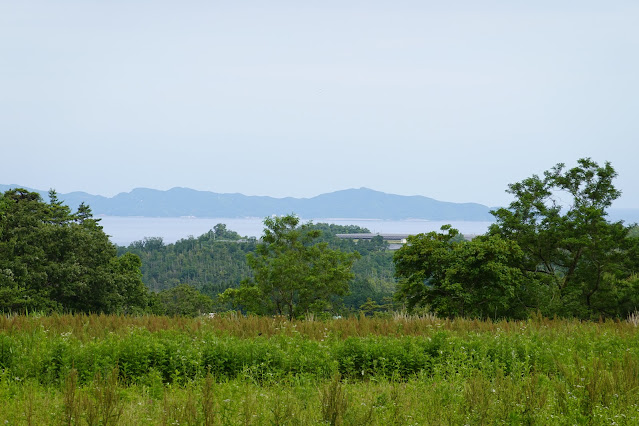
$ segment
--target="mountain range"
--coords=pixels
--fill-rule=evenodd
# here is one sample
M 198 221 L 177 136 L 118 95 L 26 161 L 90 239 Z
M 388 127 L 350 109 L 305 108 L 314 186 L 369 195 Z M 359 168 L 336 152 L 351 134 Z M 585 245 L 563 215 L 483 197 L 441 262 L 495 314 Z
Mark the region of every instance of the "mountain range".
M 58 198 L 73 209 L 83 202 L 90 206 L 95 216 L 104 215 L 113 216 L 176 217 L 186 216 L 205 217 L 264 217 L 272 215 L 294 213 L 304 218 L 351 218 L 400 220 L 407 219 L 473 221 L 491 221 L 490 207 L 475 203 L 457 203 L 445 202 L 422 196 L 404 196 L 385 193 L 365 188 L 349 189 L 323 194 L 310 198 L 277 198 L 265 196 L 248 196 L 241 194 L 227 194 L 193 190 L 188 188 L 174 188 L 166 191 L 144 188 L 136 188 L 129 192 L 121 193 L 111 198 L 82 192 L 58 194 Z M 0 191 L 4 192 L 19 185 L 0 185 Z M 25 188 L 42 194 L 44 200 L 48 200 L 47 191 Z
M 144 188 L 138 188 L 109 197 L 79 192 L 58 194 L 58 198 L 73 209 L 83 202 L 90 206 L 95 216 L 183 217 L 183 216 L 228 218 L 249 217 L 257 217 L 262 218 L 267 216 L 294 213 L 303 218 L 349 218 L 395 220 L 415 219 L 439 221 L 443 220 L 458 221 L 493 221 L 493 216 L 489 213 L 492 208 L 478 203 L 459 203 L 445 202 L 422 196 L 405 196 L 385 193 L 366 188 L 349 189 L 323 194 L 310 198 L 277 198 L 266 196 L 251 196 L 235 193 L 219 193 L 176 187 L 166 191 Z M 639 222 L 639 209 L 618 209 L 610 208 L 608 218 L 613 221 L 623 220 L 629 223 Z M 0 184 L 0 192 L 22 186 Z M 48 200 L 47 191 L 25 188 L 42 194 L 44 200 Z

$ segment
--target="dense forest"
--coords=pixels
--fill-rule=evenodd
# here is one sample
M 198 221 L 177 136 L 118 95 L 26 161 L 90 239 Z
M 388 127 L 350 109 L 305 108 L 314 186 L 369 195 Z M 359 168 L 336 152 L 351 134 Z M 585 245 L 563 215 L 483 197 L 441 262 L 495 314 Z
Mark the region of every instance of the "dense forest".
M 256 239 L 244 238 L 234 231 L 228 230 L 226 224 L 218 224 L 210 231 L 200 236 L 182 239 L 173 244 L 165 244 L 161 238 L 153 237 L 132 243 L 127 247 L 118 247 L 118 253 L 122 255 L 129 253 L 139 256 L 142 262 L 141 270 L 144 282 L 151 291 L 160 292 L 172 289 L 181 284 L 188 284 L 203 294 L 214 298 L 229 288 L 237 288 L 243 279 L 253 275 L 247 261 L 247 254 L 254 252 L 258 243 Z M 352 225 L 340 225 L 321 223 L 310 223 L 308 228 L 322 232 L 316 242 L 326 242 L 330 248 L 348 253 L 357 252 L 361 255 L 352 266 L 354 277 L 350 284 L 350 292 L 343 297 L 343 309 L 347 312 L 355 312 L 365 305 L 364 309 L 371 312 L 391 307 L 395 285 L 393 255 L 387 248 L 387 243 L 380 237 L 369 240 L 356 241 L 336 238 L 336 234 L 351 233 L 370 233 L 368 229 Z

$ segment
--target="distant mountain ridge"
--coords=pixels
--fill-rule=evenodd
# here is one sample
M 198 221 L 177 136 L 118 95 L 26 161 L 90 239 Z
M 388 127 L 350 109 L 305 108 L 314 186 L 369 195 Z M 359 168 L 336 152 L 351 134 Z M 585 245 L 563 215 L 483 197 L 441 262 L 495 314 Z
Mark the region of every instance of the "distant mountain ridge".
M 75 210 L 82 201 L 89 205 L 95 215 L 123 216 L 170 217 L 190 216 L 201 217 L 264 217 L 275 214 L 287 214 L 293 212 L 304 218 L 348 218 L 401 220 L 408 219 L 466 221 L 491 221 L 490 208 L 477 203 L 458 203 L 444 202 L 422 196 L 404 196 L 385 193 L 365 188 L 349 189 L 323 194 L 310 198 L 277 198 L 265 196 L 248 196 L 241 194 L 224 194 L 176 187 L 166 191 L 143 188 L 137 188 L 110 198 L 81 192 L 58 194 L 58 198 Z M 0 185 L 1 192 L 21 185 Z M 46 201 L 48 191 L 25 188 L 40 193 Z
M 277 198 L 265 196 L 248 196 L 241 194 L 224 194 L 176 187 L 166 191 L 143 188 L 139 188 L 110 197 L 89 194 L 84 192 L 73 192 L 65 194 L 58 194 L 58 198 L 74 209 L 83 201 L 92 208 L 94 215 L 122 216 L 169 217 L 194 216 L 199 217 L 257 217 L 261 218 L 275 214 L 295 213 L 303 218 L 349 218 L 395 220 L 414 219 L 426 220 L 475 221 L 494 221 L 493 216 L 488 212 L 492 209 L 479 203 L 458 203 L 444 202 L 422 196 L 404 196 L 385 193 L 366 188 L 349 189 L 323 194 L 310 198 Z M 612 221 L 623 220 L 627 223 L 639 223 L 639 209 L 610 208 L 608 218 Z M 12 188 L 25 186 L 0 184 L 0 193 Z M 39 193 L 48 201 L 47 191 L 25 188 Z

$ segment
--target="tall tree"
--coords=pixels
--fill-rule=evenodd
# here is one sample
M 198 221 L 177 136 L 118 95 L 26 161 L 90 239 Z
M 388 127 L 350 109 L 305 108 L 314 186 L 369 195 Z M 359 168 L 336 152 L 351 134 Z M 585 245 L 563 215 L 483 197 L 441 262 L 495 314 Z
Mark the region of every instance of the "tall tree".
M 335 296 L 343 296 L 349 292 L 348 283 L 354 278 L 351 269 L 354 261 L 359 257 L 359 253 L 348 253 L 330 249 L 326 242 L 314 242 L 321 235 L 321 231 L 312 228 L 310 224 L 300 225 L 300 219 L 293 215 L 279 217 L 269 217 L 264 220 L 265 228 L 261 243 L 257 245 L 255 252 L 247 254 L 247 260 L 253 272 L 253 277 L 243 281 L 238 289 L 227 289 L 222 296 L 222 300 L 231 300 L 252 312 L 283 315 L 291 319 L 308 312 L 320 312 L 329 310 L 334 306 Z
M 521 303 L 516 298 L 524 277 L 517 266 L 522 254 L 516 243 L 494 236 L 482 236 L 469 241 L 458 238 L 459 232 L 448 225 L 443 227 L 441 233 L 433 232 L 408 237 L 408 243 L 397 251 L 394 258 L 398 283 L 396 297 L 411 310 L 417 307 L 428 307 L 437 314 L 454 317 L 518 317 L 523 315 Z
M 74 213 L 58 199 L 54 191 L 49 193 L 50 203 L 43 202 L 39 194 L 20 189 L 12 189 L 0 195 L 0 309 L 15 311 L 35 310 L 50 311 L 56 310 L 94 312 L 128 312 L 143 309 L 146 303 L 146 289 L 141 280 L 139 258 L 129 255 L 117 258 L 116 249 L 92 215 L 89 206 L 81 205 L 78 212 Z
M 502 208 L 492 212 L 497 220 L 488 233 L 516 242 L 525 253 L 520 269 L 527 275 L 529 284 L 521 296 L 528 306 L 539 309 L 549 315 L 556 314 L 582 317 L 623 316 L 636 307 L 639 300 L 637 293 L 637 241 L 628 237 L 630 229 L 621 222 L 608 222 L 606 211 L 620 194 L 612 182 L 618 175 L 609 162 L 601 166 L 588 158 L 578 160 L 578 166 L 568 169 L 561 162 L 541 176 L 534 175 L 520 182 L 509 185 L 508 192 L 515 198 L 508 208 Z
M 437 312 L 448 315 L 519 317 L 530 311 L 540 311 L 546 315 L 574 316 L 582 318 L 625 317 L 639 306 L 639 239 L 630 237 L 631 228 L 620 222 L 608 222 L 606 210 L 620 194 L 612 182 L 617 175 L 610 163 L 600 166 L 589 158 L 578 160 L 578 165 L 568 170 L 564 164 L 558 164 L 541 177 L 536 175 L 509 186 L 508 192 L 516 198 L 508 207 L 493 211 L 496 221 L 487 234 L 469 242 L 455 241 L 456 232 L 424 234 L 409 238 L 409 244 L 398 251 L 395 257 L 397 275 L 399 279 L 397 296 L 411 307 L 428 304 Z

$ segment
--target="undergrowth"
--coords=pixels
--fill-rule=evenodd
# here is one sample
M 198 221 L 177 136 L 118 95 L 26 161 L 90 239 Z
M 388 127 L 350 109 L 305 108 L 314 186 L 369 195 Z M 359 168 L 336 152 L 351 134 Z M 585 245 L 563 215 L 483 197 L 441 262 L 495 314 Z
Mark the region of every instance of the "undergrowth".
M 536 318 L 521 322 L 500 321 L 442 320 L 433 317 L 373 319 L 368 318 L 289 322 L 282 319 L 233 316 L 221 318 L 183 318 L 82 315 L 63 315 L 47 317 L 0 317 L 0 416 L 0 421 L 9 424 L 299 424 L 607 424 L 639 424 L 639 329 L 630 322 L 585 322 Z

